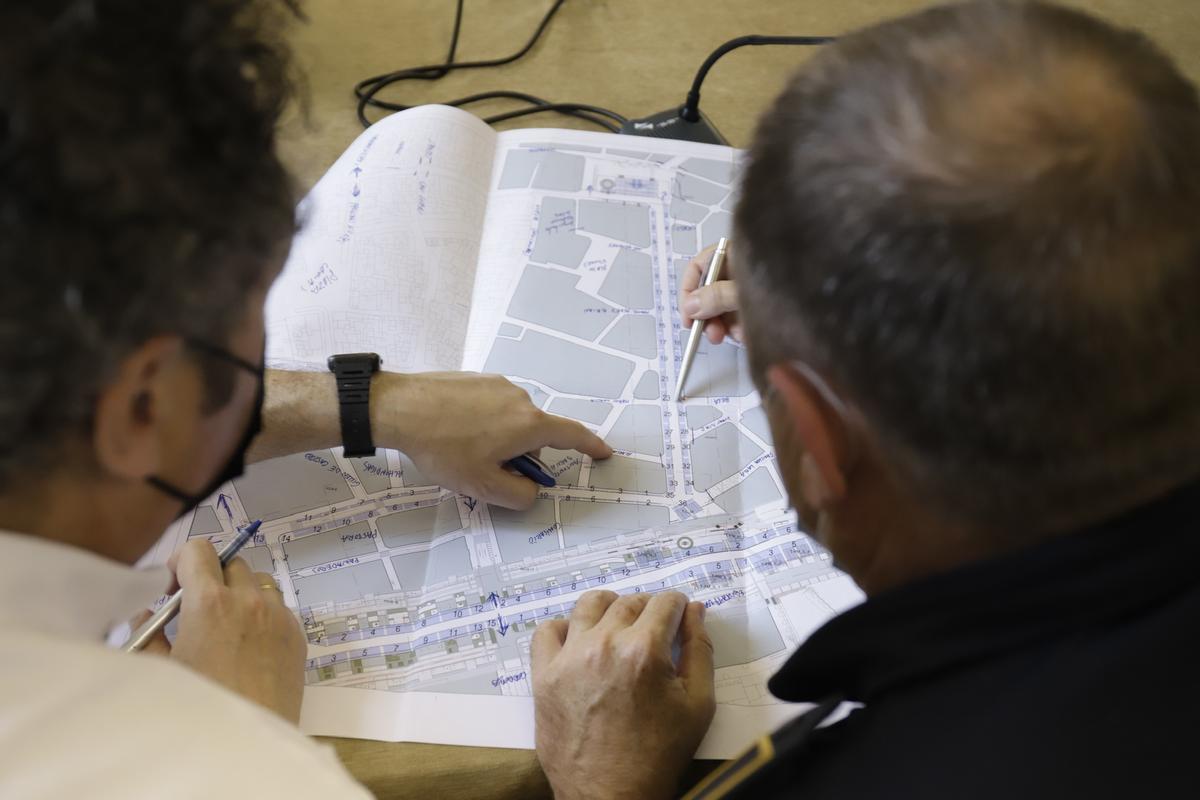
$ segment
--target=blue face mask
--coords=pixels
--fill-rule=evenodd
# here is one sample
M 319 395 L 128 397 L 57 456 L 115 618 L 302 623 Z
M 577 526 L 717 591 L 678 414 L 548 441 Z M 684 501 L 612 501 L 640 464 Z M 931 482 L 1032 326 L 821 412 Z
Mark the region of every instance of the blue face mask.
M 246 430 L 223 468 L 203 489 L 195 493 L 189 493 L 156 476 L 145 478 L 149 484 L 184 504 L 179 518 L 192 510 L 225 483 L 243 474 L 245 466 L 245 456 L 253 440 L 261 430 L 264 399 L 264 366 L 254 365 L 223 348 L 200 340 L 186 339 L 186 345 L 250 373 L 256 377 L 258 385 L 254 407 Z

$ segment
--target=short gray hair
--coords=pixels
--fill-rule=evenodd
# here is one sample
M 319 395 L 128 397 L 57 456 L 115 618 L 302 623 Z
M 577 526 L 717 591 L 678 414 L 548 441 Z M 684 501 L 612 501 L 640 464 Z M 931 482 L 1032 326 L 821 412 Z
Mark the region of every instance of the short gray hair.
M 1195 90 L 1148 40 L 1084 14 L 1040 3 L 985 1 L 936 8 L 851 35 L 821 53 L 797 75 L 762 122 L 752 147 L 736 221 L 748 339 L 756 371 L 786 358 L 807 358 L 863 411 L 903 478 L 918 495 L 983 528 L 1031 533 L 1076 525 L 1200 474 L 1200 104 Z

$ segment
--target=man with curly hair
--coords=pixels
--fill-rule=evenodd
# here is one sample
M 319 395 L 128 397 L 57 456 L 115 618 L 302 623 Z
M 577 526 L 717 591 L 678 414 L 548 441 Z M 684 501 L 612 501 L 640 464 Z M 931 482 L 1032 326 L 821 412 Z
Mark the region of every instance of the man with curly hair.
M 265 295 L 285 259 L 294 230 L 294 189 L 276 153 L 276 124 L 290 92 L 288 57 L 279 37 L 292 12 L 285 5 L 247 0 L 12 0 L 0 10 L 0 531 L 0 586 L 0 797 L 348 797 L 362 794 L 327 751 L 297 732 L 306 641 L 271 580 L 237 559 L 222 572 L 211 545 L 194 541 L 183 550 L 173 572 L 185 595 L 173 647 L 163 637 L 150 648 L 160 655 L 125 655 L 102 647 L 105 632 L 167 589 L 166 571 L 146 575 L 130 568 L 168 524 L 238 470 L 245 454 L 259 459 L 343 443 L 333 375 L 263 370 Z M 379 373 L 369 389 L 370 425 L 376 444 L 402 450 L 433 480 L 490 502 L 516 508 L 532 504 L 538 486 L 502 468 L 504 460 L 543 446 L 576 448 L 602 459 L 612 451 L 579 423 L 539 412 L 521 389 L 494 375 Z

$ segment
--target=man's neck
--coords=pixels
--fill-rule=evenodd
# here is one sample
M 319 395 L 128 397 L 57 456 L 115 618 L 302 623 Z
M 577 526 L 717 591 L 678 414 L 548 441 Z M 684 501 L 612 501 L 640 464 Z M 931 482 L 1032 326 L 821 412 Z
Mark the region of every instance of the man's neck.
M 1176 489 L 1180 481 L 1148 482 L 1118 498 L 1095 502 L 1086 514 L 1049 521 L 1032 519 L 1018 530 L 989 530 L 940 514 L 891 481 L 870 477 L 859 487 L 870 500 L 841 507 L 828 519 L 830 535 L 817 537 L 834 555 L 837 565 L 849 573 L 868 596 L 976 562 L 1005 555 L 1056 537 L 1073 534 L 1150 503 Z
M 157 502 L 146 502 L 147 491 L 139 487 L 116 486 L 102 480 L 75 479 L 63 473 L 38 481 L 26 481 L 6 485 L 0 493 L 0 529 L 42 538 L 77 547 L 120 562 L 132 564 L 148 550 L 162 531 L 162 510 Z

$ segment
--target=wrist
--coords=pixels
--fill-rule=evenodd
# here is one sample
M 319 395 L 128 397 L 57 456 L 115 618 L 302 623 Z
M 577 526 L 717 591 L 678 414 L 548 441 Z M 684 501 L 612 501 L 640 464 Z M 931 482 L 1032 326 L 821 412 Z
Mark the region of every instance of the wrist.
M 403 413 L 405 409 L 412 409 L 412 393 L 416 376 L 382 371 L 373 376 L 370 390 L 369 411 L 370 425 L 376 447 L 409 452 L 412 438 L 408 423 L 414 415 Z

